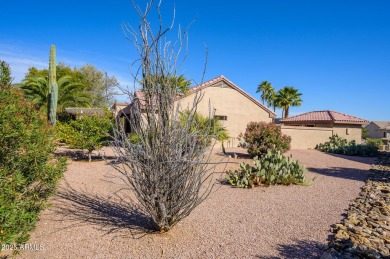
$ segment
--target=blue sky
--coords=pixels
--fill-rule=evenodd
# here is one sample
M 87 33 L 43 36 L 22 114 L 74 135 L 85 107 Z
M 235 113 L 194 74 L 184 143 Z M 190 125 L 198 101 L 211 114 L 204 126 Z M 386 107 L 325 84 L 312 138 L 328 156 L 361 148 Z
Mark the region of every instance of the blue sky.
M 208 61 L 205 80 L 223 75 L 256 98 L 261 98 L 256 92 L 257 85 L 264 80 L 271 82 L 276 89 L 286 86 L 295 86 L 302 94 L 303 106 L 290 108 L 290 116 L 310 111 L 330 109 L 370 120 L 390 120 L 389 98 L 390 92 L 390 1 L 332 0 L 280 0 L 206 1 L 164 0 L 162 14 L 168 23 L 172 16 L 172 8 L 176 7 L 176 23 L 186 26 L 195 20 L 189 31 L 189 54 L 181 72 L 198 84 L 201 80 L 205 58 L 205 44 L 208 49 Z M 117 77 L 122 86 L 133 86 L 129 67 L 138 56 L 134 48 L 125 38 L 121 27 L 122 23 L 139 24 L 130 0 L 98 1 L 87 0 L 49 1 L 31 1 L 15 0 L 2 3 L 0 21 L 0 58 L 10 63 L 15 83 L 19 82 L 31 65 L 42 69 L 48 66 L 49 46 L 54 43 L 57 48 L 57 60 L 73 67 L 91 64 Z M 136 1 L 143 7 L 146 1 Z M 118 96 L 118 100 L 125 100 L 124 96 Z M 152 18 L 151 23 L 158 22 Z

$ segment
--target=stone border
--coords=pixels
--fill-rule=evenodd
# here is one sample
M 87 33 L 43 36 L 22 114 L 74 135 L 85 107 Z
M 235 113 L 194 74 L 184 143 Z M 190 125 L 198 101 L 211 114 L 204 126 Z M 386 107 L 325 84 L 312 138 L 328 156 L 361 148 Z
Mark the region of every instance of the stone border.
M 324 250 L 321 259 L 358 258 L 390 258 L 390 153 L 382 152 L 377 163 L 373 165 L 368 180 L 357 198 L 350 204 L 346 217 L 341 223 L 331 225 L 331 240 Z

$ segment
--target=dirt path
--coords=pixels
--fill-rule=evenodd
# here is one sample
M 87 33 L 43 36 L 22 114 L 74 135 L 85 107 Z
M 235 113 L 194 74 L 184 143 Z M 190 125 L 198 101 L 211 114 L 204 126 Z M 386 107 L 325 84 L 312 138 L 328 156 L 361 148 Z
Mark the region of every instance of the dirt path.
M 309 179 L 316 178 L 312 186 L 276 186 L 249 190 L 232 188 L 226 185 L 221 186 L 187 218 L 167 234 L 143 234 L 150 225 L 149 219 L 132 208 L 130 204 L 123 204 L 117 197 L 108 198 L 113 191 L 117 190 L 121 187 L 110 182 L 119 183 L 118 179 L 111 179 L 104 176 L 117 174 L 107 162 L 72 162 L 61 184 L 62 188 L 53 202 L 53 206 L 44 211 L 35 231 L 33 232 L 29 243 L 43 245 L 43 251 L 26 251 L 19 257 L 24 258 L 316 258 L 319 254 L 318 245 L 326 244 L 330 225 L 341 220 L 342 216 L 350 201 L 356 197 L 367 176 L 367 171 L 374 160 L 373 158 L 357 158 L 326 154 L 313 150 L 303 151 L 292 151 L 288 153 L 305 164 L 310 171 L 307 175 Z M 234 161 L 240 162 L 246 159 L 238 159 Z M 237 149 L 230 152 L 241 152 Z

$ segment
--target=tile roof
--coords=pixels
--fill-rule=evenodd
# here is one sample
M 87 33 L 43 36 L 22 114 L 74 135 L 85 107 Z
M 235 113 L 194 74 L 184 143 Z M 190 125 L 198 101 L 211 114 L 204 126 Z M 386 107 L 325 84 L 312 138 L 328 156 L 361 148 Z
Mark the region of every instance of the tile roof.
M 105 114 L 105 113 L 104 109 L 100 108 L 89 108 L 73 107 L 64 108 L 66 109 L 64 110 L 68 113 L 75 115 L 79 115 L 94 116 L 94 115 L 99 116 L 104 116 Z
M 341 113 L 334 111 L 326 110 L 322 110 L 324 111 L 314 111 L 305 113 L 291 117 L 279 120 L 282 122 L 325 122 L 342 123 L 363 124 L 367 124 L 370 122 L 369 121 L 353 116 Z
M 372 121 L 372 123 L 376 124 L 380 129 L 390 129 L 390 121 Z

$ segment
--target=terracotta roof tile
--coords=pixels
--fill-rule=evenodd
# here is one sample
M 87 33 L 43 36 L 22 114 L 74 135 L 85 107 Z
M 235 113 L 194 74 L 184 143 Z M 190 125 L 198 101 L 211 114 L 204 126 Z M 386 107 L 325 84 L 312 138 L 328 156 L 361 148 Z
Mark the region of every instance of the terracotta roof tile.
M 369 122 L 369 121 L 353 116 L 329 110 L 325 110 L 321 111 L 317 111 L 309 112 L 298 115 L 280 120 L 280 122 L 324 122 L 343 123 L 366 124 L 370 123 Z
M 65 112 L 70 113 L 68 114 L 78 115 L 95 116 L 93 115 L 100 116 L 105 116 L 105 112 L 104 109 L 100 108 L 91 108 L 73 107 L 67 107 L 69 108 L 65 108 Z

